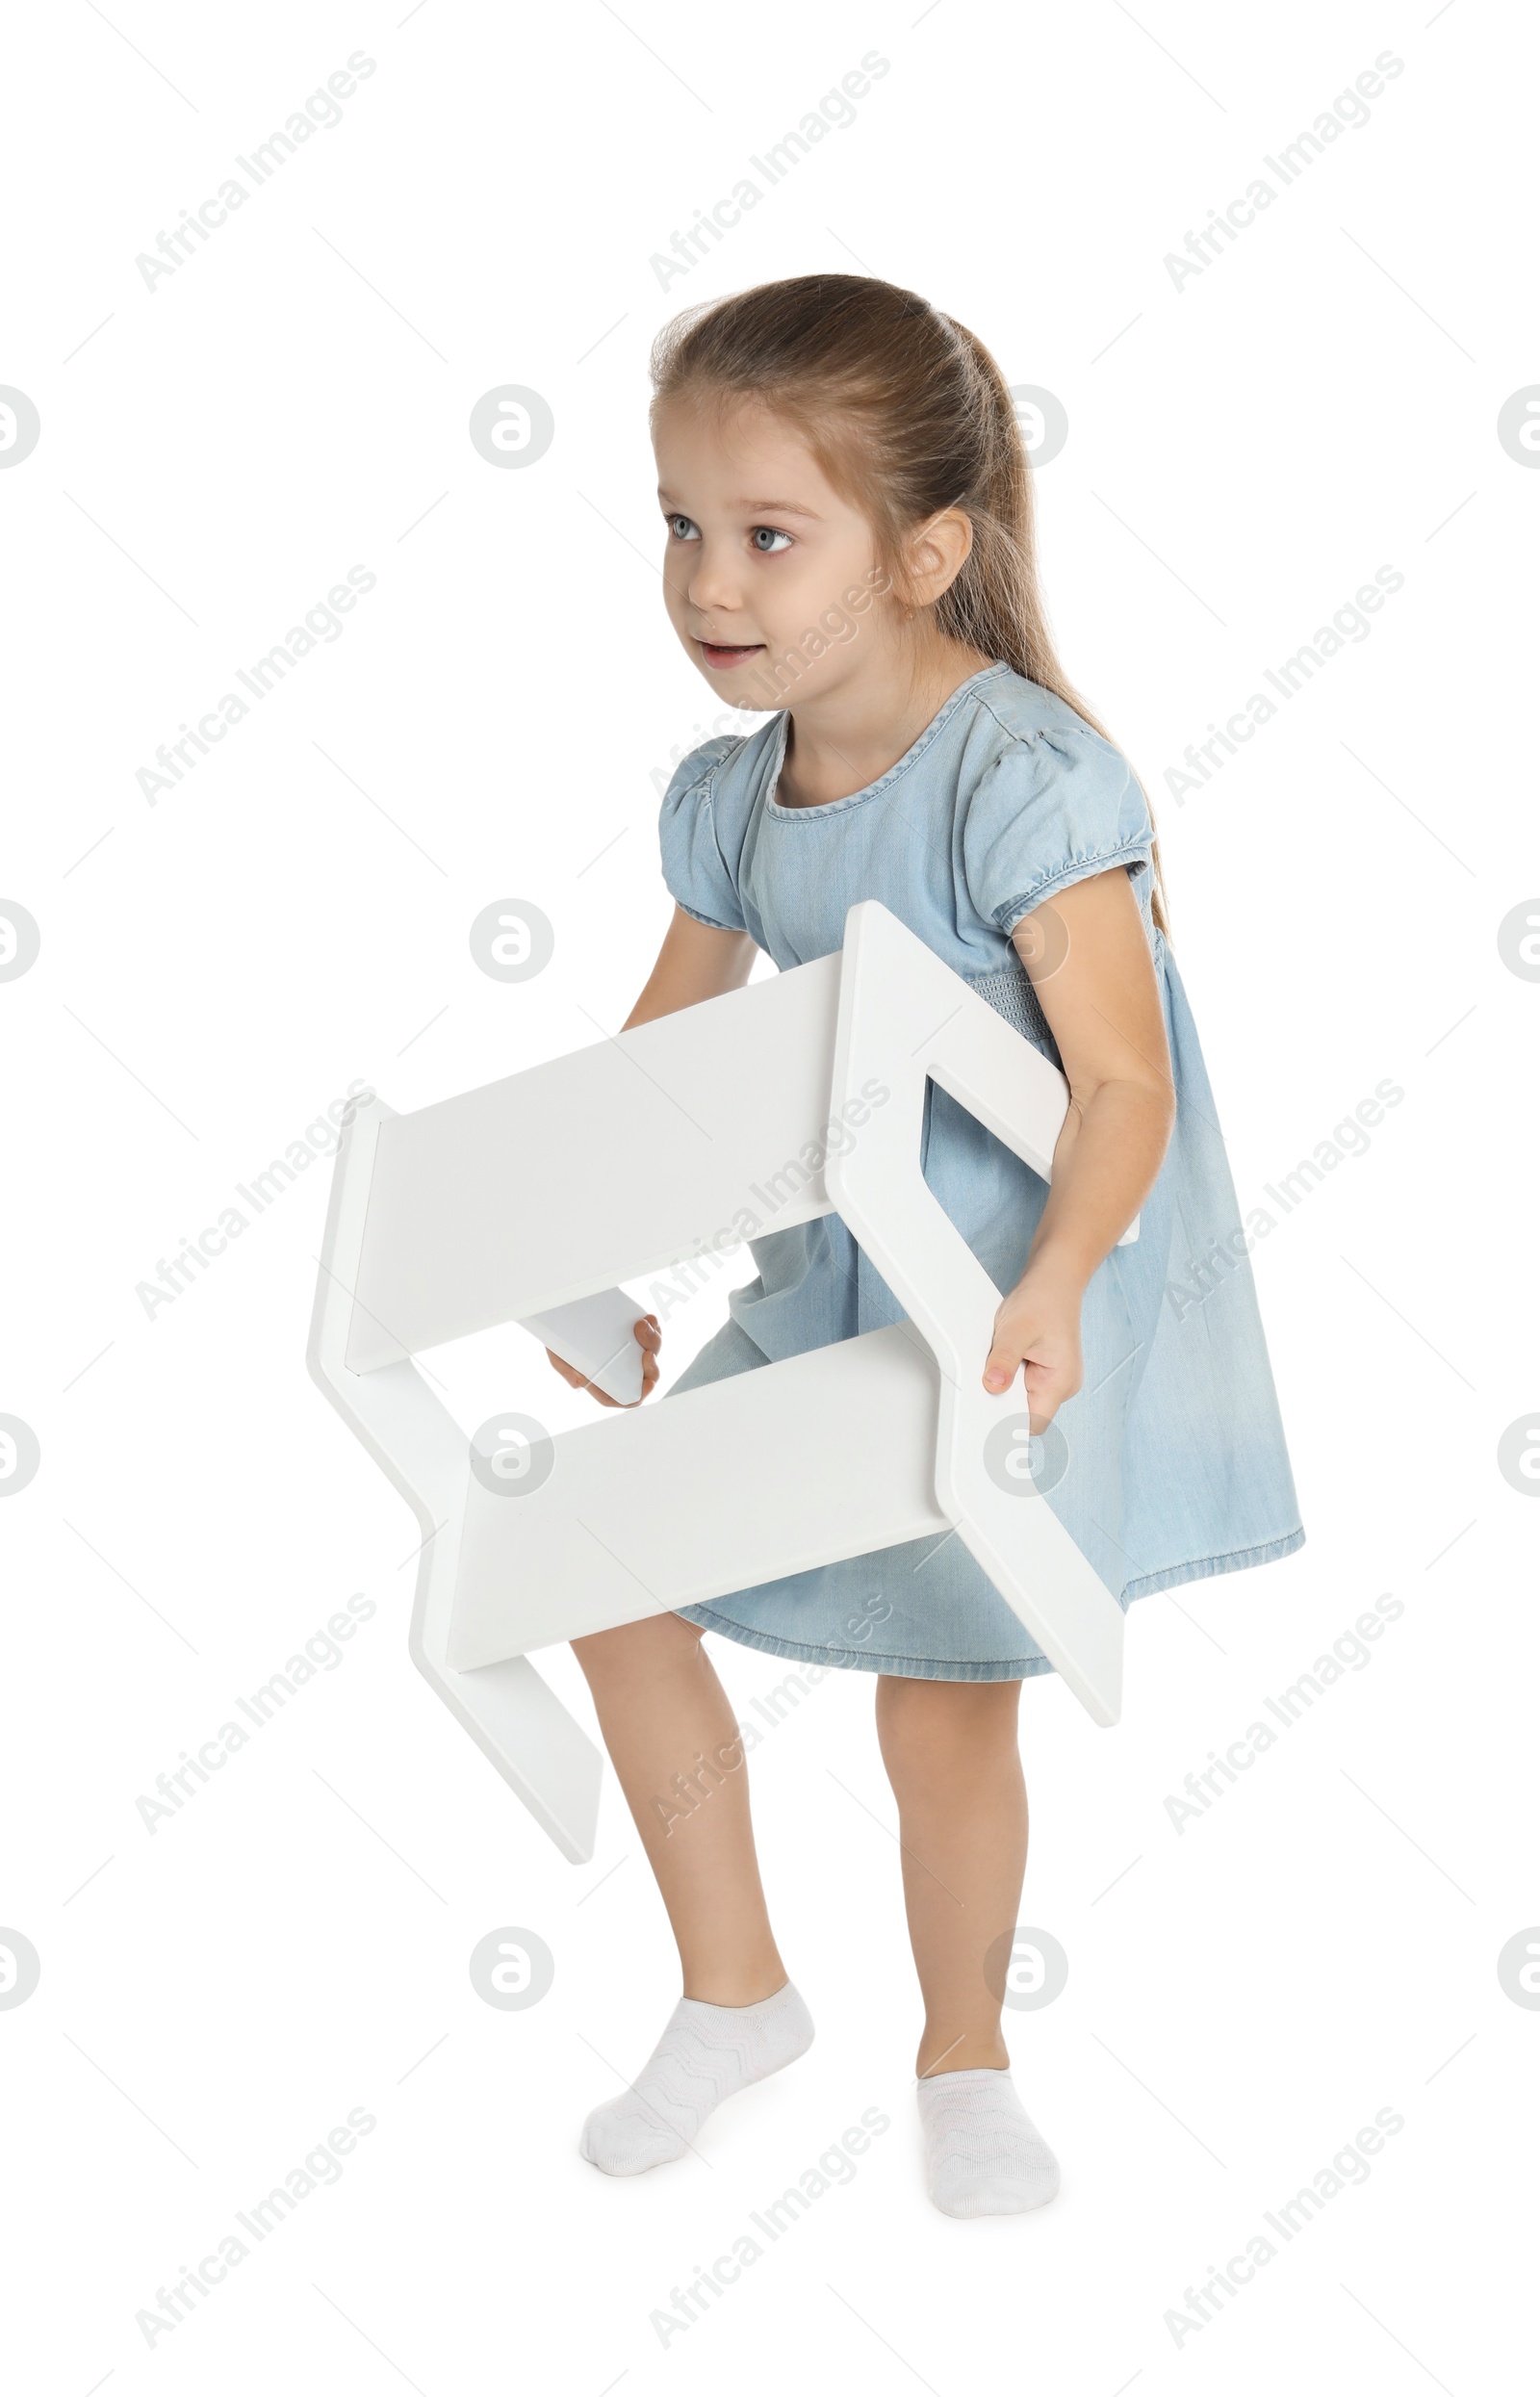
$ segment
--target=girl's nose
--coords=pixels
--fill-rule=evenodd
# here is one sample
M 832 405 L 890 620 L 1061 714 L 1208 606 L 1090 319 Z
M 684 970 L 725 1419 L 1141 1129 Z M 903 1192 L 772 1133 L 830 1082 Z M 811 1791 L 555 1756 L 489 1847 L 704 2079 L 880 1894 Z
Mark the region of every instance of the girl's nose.
M 730 560 L 703 542 L 687 586 L 690 604 L 702 613 L 708 613 L 715 609 L 736 610 L 741 605 L 740 588 Z

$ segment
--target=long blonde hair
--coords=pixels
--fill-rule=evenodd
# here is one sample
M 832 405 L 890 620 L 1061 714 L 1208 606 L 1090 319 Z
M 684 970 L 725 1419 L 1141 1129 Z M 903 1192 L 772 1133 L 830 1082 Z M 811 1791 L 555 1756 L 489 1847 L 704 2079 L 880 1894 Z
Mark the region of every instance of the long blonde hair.
M 1106 730 L 1069 683 L 1054 649 L 1038 581 L 1031 470 L 1012 397 L 995 359 L 974 334 L 913 293 L 876 278 L 829 272 L 773 282 L 685 311 L 661 330 L 652 352 L 653 410 L 679 397 L 756 398 L 794 422 L 833 484 L 867 516 L 883 560 L 894 574 L 903 534 L 947 507 L 962 508 L 973 528 L 971 554 L 934 609 L 937 630 L 1055 694 L 1105 739 Z M 1159 848 L 1152 857 L 1154 920 L 1168 931 Z

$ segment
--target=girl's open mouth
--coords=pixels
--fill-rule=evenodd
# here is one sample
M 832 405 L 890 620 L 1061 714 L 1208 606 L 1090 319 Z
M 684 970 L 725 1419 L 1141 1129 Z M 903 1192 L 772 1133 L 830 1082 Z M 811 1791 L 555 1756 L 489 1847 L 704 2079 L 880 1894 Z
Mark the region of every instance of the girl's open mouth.
M 703 640 L 699 643 L 706 664 L 716 670 L 730 669 L 762 654 L 765 644 L 727 645 L 714 644 Z

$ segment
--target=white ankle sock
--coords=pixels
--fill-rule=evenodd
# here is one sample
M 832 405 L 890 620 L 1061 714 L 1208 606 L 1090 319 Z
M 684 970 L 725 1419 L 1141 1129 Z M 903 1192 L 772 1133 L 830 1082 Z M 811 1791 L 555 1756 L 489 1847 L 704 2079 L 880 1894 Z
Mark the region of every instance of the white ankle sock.
M 740 2089 L 765 2077 L 804 2053 L 812 2042 L 813 2024 L 804 2000 L 789 1981 L 767 1998 L 742 2008 L 681 1998 L 633 2088 L 589 2114 L 579 2142 L 579 2153 L 609 2175 L 635 2175 L 685 2152 L 713 2108 Z
M 1008 2071 L 978 2069 L 937 2074 L 916 2081 L 916 2093 L 925 2140 L 927 2186 L 934 2204 L 949 2215 L 963 2217 L 1022 2212 L 1050 2202 L 1061 2184 L 1058 2162 L 1023 2110 Z

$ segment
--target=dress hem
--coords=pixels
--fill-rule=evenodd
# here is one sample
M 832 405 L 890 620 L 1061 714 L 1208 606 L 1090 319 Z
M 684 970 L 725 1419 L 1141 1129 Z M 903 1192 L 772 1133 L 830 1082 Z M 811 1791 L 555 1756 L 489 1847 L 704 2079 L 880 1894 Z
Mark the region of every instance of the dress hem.
M 1196 1580 L 1210 1578 L 1261 1565 L 1292 1554 L 1303 1544 L 1306 1536 L 1302 1526 L 1296 1525 L 1289 1534 L 1260 1545 L 1188 1561 L 1127 1584 L 1123 1595 L 1123 1603 Z
M 896 1677 L 964 1683 L 989 1683 L 1028 1679 L 1055 1669 L 1046 1657 L 997 1661 L 941 1660 L 886 1656 L 836 1648 L 833 1642 L 820 1648 L 744 1626 L 703 1603 L 672 1611 L 700 1627 L 764 1653 L 833 1669 L 857 1669 Z M 1256 1546 L 1187 1561 L 1127 1585 L 1120 1602 L 1125 1608 L 1133 1600 L 1189 1583 L 1259 1566 L 1296 1552 L 1306 1540 L 1302 1525 L 1288 1534 Z
M 748 1628 L 714 1612 L 710 1607 L 702 1605 L 673 1610 L 682 1617 L 743 1645 L 794 1662 L 835 1669 L 857 1669 L 897 1677 L 960 1682 L 992 1682 L 1023 1679 L 1054 1669 L 1045 1658 L 1004 1661 L 957 1661 L 898 1658 L 856 1652 L 833 1646 L 816 1647 Z

